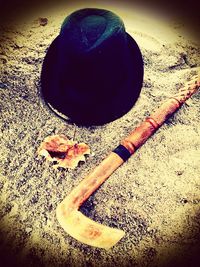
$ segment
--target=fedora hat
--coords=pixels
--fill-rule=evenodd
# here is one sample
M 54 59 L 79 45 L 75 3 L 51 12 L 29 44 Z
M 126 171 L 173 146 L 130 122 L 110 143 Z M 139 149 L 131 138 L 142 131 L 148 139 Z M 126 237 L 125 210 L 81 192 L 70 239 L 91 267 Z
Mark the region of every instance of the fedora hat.
M 47 51 L 42 67 L 41 78 L 41 94 L 48 106 L 58 115 L 65 119 L 70 118 L 73 122 L 83 125 L 99 125 L 110 122 L 122 116 L 130 110 L 138 98 L 141 90 L 143 79 L 143 62 L 140 50 L 134 39 L 126 32 L 123 22 L 117 15 L 110 11 L 102 9 L 90 8 L 86 8 L 74 12 L 66 17 L 61 27 L 60 33 L 51 44 Z

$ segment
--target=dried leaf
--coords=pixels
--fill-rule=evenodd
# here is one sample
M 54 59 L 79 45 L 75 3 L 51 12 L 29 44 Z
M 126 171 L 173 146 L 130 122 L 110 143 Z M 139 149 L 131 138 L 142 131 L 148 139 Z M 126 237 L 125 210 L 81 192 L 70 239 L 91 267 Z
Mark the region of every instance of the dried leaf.
M 60 167 L 73 169 L 78 166 L 79 161 L 85 161 L 85 156 L 83 155 L 90 154 L 90 150 L 88 145 L 84 143 L 80 143 L 78 144 L 74 141 L 69 139 L 63 135 L 52 135 L 54 136 L 49 136 L 45 138 L 45 139 L 40 146 L 38 150 L 38 154 L 45 157 L 48 161 L 52 161 L 58 163 L 53 166 L 56 168 Z

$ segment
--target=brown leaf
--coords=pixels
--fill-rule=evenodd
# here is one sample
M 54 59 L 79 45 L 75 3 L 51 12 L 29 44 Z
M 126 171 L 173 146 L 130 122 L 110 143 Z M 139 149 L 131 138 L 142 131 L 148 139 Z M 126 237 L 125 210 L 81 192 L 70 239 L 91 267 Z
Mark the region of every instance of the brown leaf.
M 78 144 L 74 141 L 70 140 L 66 137 L 63 135 L 52 135 L 54 136 L 49 136 L 45 138 L 45 139 L 40 146 L 38 150 L 38 154 L 45 157 L 48 161 L 52 161 L 57 163 L 57 164 L 53 166 L 56 168 L 61 167 L 66 168 L 70 168 L 74 169 L 78 165 L 79 161 L 85 161 L 85 156 L 83 155 L 90 154 L 90 150 L 88 145 L 84 143 L 80 143 Z

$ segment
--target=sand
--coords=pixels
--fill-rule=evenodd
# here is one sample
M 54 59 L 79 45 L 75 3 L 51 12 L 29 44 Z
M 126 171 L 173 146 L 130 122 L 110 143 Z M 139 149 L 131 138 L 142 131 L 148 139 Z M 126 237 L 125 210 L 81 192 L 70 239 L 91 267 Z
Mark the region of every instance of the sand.
M 200 144 L 199 93 L 195 95 L 150 138 L 124 165 L 119 168 L 81 208 L 82 212 L 92 219 L 103 224 L 124 230 L 126 234 L 122 240 L 109 250 L 94 248 L 80 243 L 68 235 L 59 225 L 55 215 L 55 210 L 58 204 L 83 178 L 94 167 L 112 150 L 118 145 L 121 140 L 168 97 L 176 93 L 181 86 L 198 72 L 200 64 L 199 54 L 200 50 L 198 41 L 185 30 L 185 25 L 154 16 L 146 11 L 137 11 L 122 5 L 116 7 L 103 4 L 98 6 L 110 9 L 122 17 L 127 30 L 137 42 L 143 54 L 145 72 L 142 91 L 139 99 L 133 108 L 125 115 L 117 120 L 102 126 L 80 127 L 62 120 L 50 111 L 40 97 L 40 75 L 43 59 L 50 44 L 59 33 L 60 26 L 65 16 L 78 8 L 84 7 L 84 3 L 79 5 L 42 11 L 17 24 L 12 22 L 2 29 L 0 48 L 1 75 L 0 88 L 1 128 L 0 173 L 0 212 L 1 250 L 3 266 L 10 264 L 24 266 L 144 266 L 199 266 L 197 262 L 200 250 Z M 45 137 L 53 134 L 64 134 L 70 139 L 74 138 L 78 142 L 84 142 L 90 146 L 91 154 L 75 170 L 55 169 L 41 157 L 37 155 L 37 149 Z M 38 17 L 47 18 L 41 21 Z

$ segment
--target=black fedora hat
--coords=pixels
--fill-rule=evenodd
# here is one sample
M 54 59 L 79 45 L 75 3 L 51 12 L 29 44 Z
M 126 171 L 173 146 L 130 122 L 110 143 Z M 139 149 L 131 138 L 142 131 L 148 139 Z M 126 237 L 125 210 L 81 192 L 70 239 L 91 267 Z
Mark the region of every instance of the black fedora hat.
M 48 50 L 43 63 L 41 77 L 41 92 L 45 101 L 51 109 L 63 118 L 70 118 L 74 123 L 85 125 L 100 125 L 114 120 L 122 116 L 130 110 L 138 98 L 141 90 L 143 79 L 143 62 L 140 50 L 134 39 L 126 32 L 122 20 L 113 12 L 102 9 L 90 8 L 86 8 L 74 12 L 65 19 L 61 27 L 60 33 L 52 43 Z

